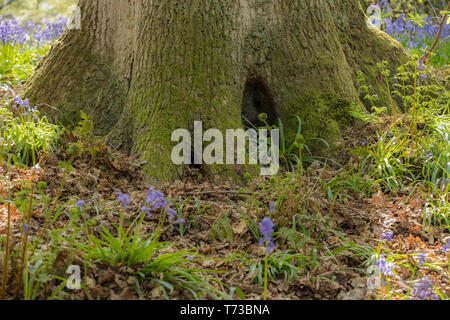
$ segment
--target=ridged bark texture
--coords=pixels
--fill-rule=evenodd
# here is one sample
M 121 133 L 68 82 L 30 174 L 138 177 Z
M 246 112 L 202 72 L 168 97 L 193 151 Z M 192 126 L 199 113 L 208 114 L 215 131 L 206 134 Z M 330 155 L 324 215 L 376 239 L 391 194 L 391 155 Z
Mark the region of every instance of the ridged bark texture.
M 204 128 L 232 129 L 242 127 L 242 109 L 253 103 L 245 96 L 250 94 L 258 96 L 258 103 L 270 101 L 271 117 L 280 117 L 290 136 L 296 129 L 294 115 L 301 116 L 305 138 L 324 138 L 336 149 L 339 145 L 341 127 L 349 123 L 348 109 L 351 101 L 360 102 L 355 84 L 357 71 L 363 70 L 383 102 L 389 100 L 375 64 L 387 59 L 392 69 L 409 59 L 400 44 L 384 33 L 367 27 L 364 11 L 356 0 L 167 0 L 163 1 L 141 0 L 80 0 L 82 16 L 82 30 L 69 30 L 51 49 L 27 84 L 26 95 L 37 103 L 54 107 L 59 118 L 72 122 L 80 108 L 95 119 L 97 133 L 109 134 L 111 143 L 148 162 L 144 167 L 150 179 L 171 180 L 183 177 L 184 169 L 171 163 L 170 156 L 174 143 L 170 140 L 173 130 L 180 128 L 193 129 L 194 120 L 202 120 Z M 204 169 L 209 177 L 218 178 L 231 177 L 238 168 L 223 166 L 210 166 Z

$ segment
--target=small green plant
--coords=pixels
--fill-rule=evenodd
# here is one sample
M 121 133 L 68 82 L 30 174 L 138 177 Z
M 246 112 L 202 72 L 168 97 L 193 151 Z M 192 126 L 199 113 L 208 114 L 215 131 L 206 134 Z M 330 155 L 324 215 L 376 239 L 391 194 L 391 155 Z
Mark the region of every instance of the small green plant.
M 354 117 L 360 119 L 364 121 L 369 122 L 379 123 L 383 115 L 387 113 L 387 107 L 379 107 L 375 104 L 379 99 L 378 95 L 372 92 L 373 90 L 371 86 L 367 84 L 366 78 L 360 70 L 357 74 L 357 81 L 359 92 L 362 97 L 364 101 L 368 102 L 368 107 L 370 107 L 371 113 L 364 112 L 357 104 L 352 104 L 350 114 Z
M 128 228 L 124 228 L 124 217 L 121 213 L 119 225 L 114 225 L 116 236 L 103 226 L 100 226 L 101 230 L 99 233 L 100 237 L 97 237 L 91 233 L 88 233 L 88 241 L 86 244 L 78 243 L 73 243 L 79 248 L 86 252 L 88 258 L 95 261 L 99 261 L 114 266 L 118 266 L 122 265 L 133 266 L 148 262 L 158 252 L 167 248 L 170 244 L 155 241 L 155 235 L 151 236 L 145 236 L 141 234 L 141 227 L 145 215 L 142 214 L 132 222 Z
M 4 106 L 0 107 L 3 111 L 0 112 L 4 116 L 1 125 L 2 137 L 4 144 L 3 148 L 7 152 L 14 153 L 16 161 L 28 165 L 34 165 L 38 162 L 39 155 L 45 152 L 51 151 L 55 149 L 59 140 L 62 130 L 59 126 L 49 123 L 46 117 L 39 117 L 39 113 L 36 108 L 29 108 L 27 100 L 23 100 L 16 98 L 13 103 L 13 107 L 16 108 L 18 115 L 15 117 L 6 111 Z
M 311 257 L 287 251 L 285 252 L 275 252 L 267 257 L 267 277 L 273 281 L 279 280 L 280 278 L 287 282 L 297 279 L 304 271 L 306 267 L 312 263 Z M 259 261 L 253 263 L 250 267 L 250 273 L 255 282 L 262 286 L 264 285 L 265 281 L 266 266 L 265 265 L 266 261 L 263 262 Z
M 269 130 L 274 129 L 279 129 L 279 152 L 280 164 L 286 169 L 293 171 L 298 170 L 303 171 L 304 162 L 311 162 L 315 160 L 307 144 L 306 145 L 307 140 L 316 140 L 329 148 L 328 142 L 320 138 L 315 138 L 305 139 L 302 133 L 302 121 L 300 117 L 296 116 L 297 122 L 297 129 L 295 137 L 293 141 L 289 142 L 286 135 L 282 121 L 278 118 L 278 125 L 274 125 L 272 126 L 267 123 L 267 114 L 263 113 L 258 116 L 260 121 L 266 125 L 261 128 Z M 267 137 L 267 149 L 271 151 L 272 141 L 271 137 Z M 244 121 L 249 125 L 249 128 L 257 129 L 250 121 L 243 117 Z
M 211 276 L 206 275 L 217 271 L 211 270 L 204 270 L 191 267 L 191 260 L 194 260 L 192 250 L 183 250 L 181 251 L 161 254 L 153 259 L 140 269 L 138 274 L 141 275 L 142 279 L 148 281 L 153 281 L 159 284 L 166 299 L 169 299 L 168 292 L 173 292 L 176 288 L 181 289 L 191 293 L 194 299 L 200 299 L 208 296 L 214 299 L 222 299 L 229 298 L 225 291 L 225 284 Z M 220 289 L 210 283 L 216 283 Z
M 341 201 L 345 199 L 349 199 L 355 201 L 355 196 L 369 196 L 372 192 L 376 183 L 371 179 L 367 170 L 367 158 L 348 169 L 342 168 L 337 171 L 334 178 L 324 183 L 328 200 L 331 202 L 335 200 Z
M 222 242 L 225 241 L 229 241 L 233 240 L 233 234 L 230 222 L 229 213 L 227 212 L 223 212 L 225 213 L 220 214 L 214 222 L 211 229 L 211 235 L 212 239 L 220 239 L 218 240 Z
M 431 79 L 426 83 L 427 78 L 422 62 L 411 61 L 398 68 L 394 76 L 395 82 L 391 92 L 389 82 L 390 72 L 386 61 L 378 65 L 385 80 L 392 107 L 394 103 L 393 97 L 402 103 L 402 107 L 406 112 L 405 116 L 399 117 L 384 117 L 384 122 L 391 122 L 387 129 L 379 128 L 376 143 L 369 143 L 366 139 L 364 148 L 359 148 L 358 153 L 367 160 L 369 166 L 373 167 L 371 176 L 391 191 L 401 190 L 418 181 L 426 181 L 438 186 L 443 191 L 448 183 L 449 173 L 448 161 L 450 153 L 449 144 L 449 120 L 447 112 L 450 101 L 446 88 L 447 81 L 443 84 Z M 359 89 L 367 91 L 366 98 L 375 109 L 374 96 L 369 94 L 370 88 L 366 87 L 363 75 L 359 73 L 358 78 L 361 85 Z M 376 112 L 364 120 L 382 120 Z M 360 114 L 354 111 L 353 115 L 362 118 Z
M 44 56 L 47 51 L 49 50 L 50 46 L 39 47 L 37 46 L 23 46 L 18 44 L 0 43 L 0 84 L 5 84 L 13 87 L 22 83 L 28 78 L 39 62 L 39 57 Z

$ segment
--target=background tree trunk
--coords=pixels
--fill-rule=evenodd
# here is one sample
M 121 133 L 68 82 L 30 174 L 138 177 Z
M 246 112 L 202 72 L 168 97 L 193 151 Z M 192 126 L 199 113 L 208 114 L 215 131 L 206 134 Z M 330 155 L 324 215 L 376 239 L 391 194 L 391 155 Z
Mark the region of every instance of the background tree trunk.
M 27 84 L 26 93 L 34 102 L 57 108 L 59 120 L 73 121 L 80 109 L 93 116 L 98 134 L 109 134 L 111 143 L 148 162 L 144 168 L 150 178 L 172 180 L 183 176 L 183 169 L 172 164 L 170 157 L 174 143 L 170 141 L 171 133 L 178 128 L 193 129 L 194 120 L 202 120 L 204 129 L 217 128 L 222 130 L 242 127 L 242 114 L 254 120 L 259 112 L 266 112 L 272 122 L 279 116 L 286 127 L 296 130 L 294 115 L 301 116 L 304 126 L 303 133 L 306 138 L 319 137 L 328 141 L 336 149 L 339 145 L 341 127 L 349 124 L 348 110 L 352 101 L 360 102 L 356 86 L 356 71 L 363 71 L 383 102 L 389 101 L 376 65 L 383 60 L 388 60 L 392 70 L 408 58 L 400 44 L 381 31 L 367 28 L 364 11 L 356 0 L 167 0 L 163 1 L 141 0 L 81 0 L 82 30 L 68 30 L 49 52 Z M 226 177 L 235 168 L 208 166 L 207 173 L 213 177 Z

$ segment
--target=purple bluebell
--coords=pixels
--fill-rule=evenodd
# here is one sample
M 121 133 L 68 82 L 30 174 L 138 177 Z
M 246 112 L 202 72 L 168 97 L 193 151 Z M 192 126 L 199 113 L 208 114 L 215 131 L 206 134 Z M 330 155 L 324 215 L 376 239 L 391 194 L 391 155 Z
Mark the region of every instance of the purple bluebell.
M 176 210 L 172 209 L 174 208 L 168 207 L 167 210 L 167 215 L 168 215 L 170 219 L 175 220 L 177 216 L 177 214 Z
M 442 250 L 444 254 L 446 254 L 450 248 L 450 239 L 449 239 L 447 244 L 443 246 L 443 249 Z
M 78 202 L 77 200 L 76 207 L 81 211 L 83 207 L 86 203 L 87 202 L 83 200 L 79 200 Z
M 275 248 L 275 246 L 272 240 L 272 234 L 274 231 L 273 227 L 274 225 L 270 218 L 266 217 L 261 221 L 260 226 L 260 231 L 263 236 L 260 240 L 259 243 L 260 246 L 266 246 L 266 250 L 269 255 Z
M 425 277 L 418 281 L 412 293 L 413 297 L 413 299 L 417 300 L 418 299 L 422 300 L 433 299 L 440 299 L 435 293 L 434 288 L 434 284 L 432 280 L 430 280 L 426 275 Z
M 151 208 L 152 210 L 163 209 L 167 206 L 167 199 L 165 195 L 165 194 L 158 190 L 156 190 L 152 187 L 150 187 L 147 192 L 146 200 L 148 204 L 151 204 Z
M 175 220 L 177 217 L 177 211 L 170 207 L 174 204 L 172 202 L 168 202 L 166 195 L 162 192 L 152 187 L 149 187 L 149 188 L 146 195 L 146 200 L 149 205 L 150 203 L 150 208 L 145 208 L 147 209 L 142 211 L 148 212 L 157 210 L 162 209 L 166 209 L 167 214 L 171 220 Z M 174 222 L 176 223 L 181 223 L 181 219 L 176 221 Z
M 381 234 L 380 239 L 381 240 L 386 240 L 388 242 L 392 242 L 393 233 L 392 231 L 388 231 L 386 232 Z
M 421 266 L 423 266 L 426 262 L 426 258 L 428 257 L 424 254 L 418 254 L 418 257 L 417 255 L 419 262 L 418 260 L 418 265 Z
M 130 204 L 131 200 L 128 194 L 124 194 L 120 192 L 121 191 L 117 189 L 116 192 L 117 196 L 117 201 L 123 204 L 123 205 L 126 210 L 129 206 L 129 202 Z
M 424 70 L 425 68 L 425 67 L 422 60 L 419 61 L 418 69 L 420 70 Z
M 275 211 L 276 205 L 274 201 L 272 201 L 272 203 L 271 201 L 269 205 L 270 209 L 270 213 L 273 213 Z
M 382 275 L 383 274 L 385 276 L 393 276 L 394 274 L 393 270 L 397 267 L 396 266 L 394 263 L 390 262 L 389 262 L 385 259 L 386 255 L 382 254 L 379 259 L 375 261 L 374 265 L 378 267 Z
M 153 215 L 151 213 L 151 209 L 144 206 L 143 207 L 142 205 L 141 210 L 146 213 L 148 217 L 152 217 Z
M 368 141 L 366 138 L 361 144 L 362 147 L 366 147 L 368 145 Z

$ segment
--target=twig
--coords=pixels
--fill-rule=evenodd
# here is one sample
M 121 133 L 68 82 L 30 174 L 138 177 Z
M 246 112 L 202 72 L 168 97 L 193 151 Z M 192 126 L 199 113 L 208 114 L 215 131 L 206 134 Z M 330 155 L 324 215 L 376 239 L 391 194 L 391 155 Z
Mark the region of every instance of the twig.
M 438 45 L 440 41 L 439 41 L 445 24 L 448 17 L 448 14 L 445 14 L 441 21 L 439 31 L 437 35 L 434 43 L 430 50 L 423 56 L 420 59 L 421 61 L 426 62 L 431 53 L 433 52 Z M 450 9 L 450 1 L 447 6 L 446 11 L 449 11 Z
M 238 194 L 248 195 L 252 194 L 248 192 L 232 191 L 202 191 L 200 192 L 196 191 L 192 191 L 190 192 L 186 192 L 178 194 L 181 195 L 199 195 L 218 194 Z
M 7 224 L 7 228 L 6 232 L 7 232 L 6 238 L 5 249 L 5 255 L 3 269 L 2 284 L 0 297 L 5 300 L 6 294 L 6 284 L 8 280 L 8 271 L 9 253 L 10 249 L 11 215 L 11 176 L 9 172 L 9 168 L 10 158 L 8 158 L 7 168 L 8 174 L 8 203 Z

